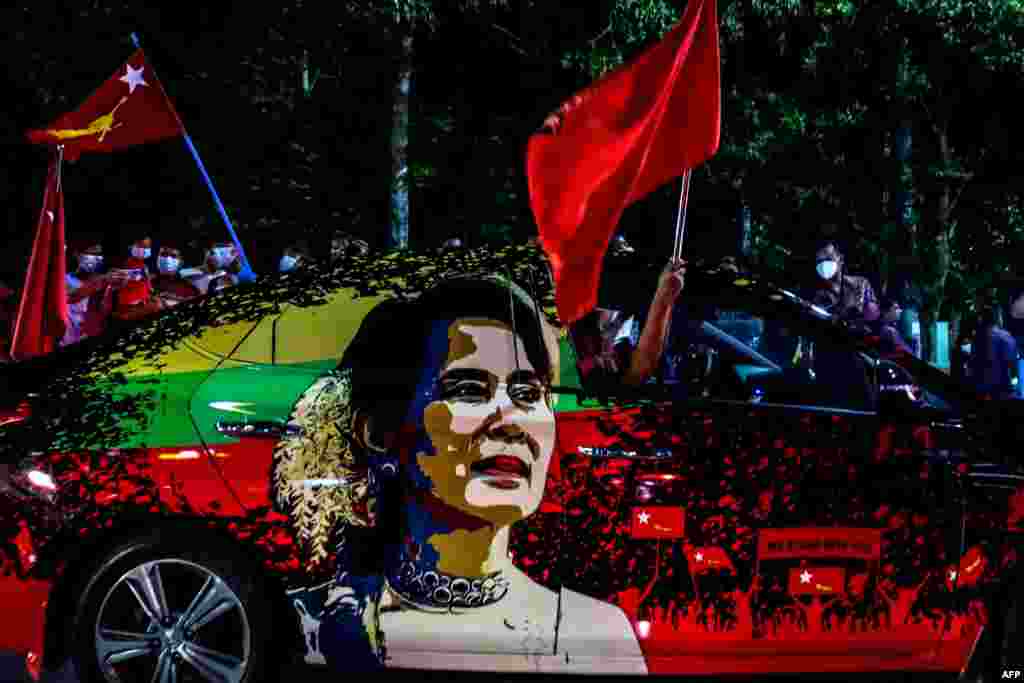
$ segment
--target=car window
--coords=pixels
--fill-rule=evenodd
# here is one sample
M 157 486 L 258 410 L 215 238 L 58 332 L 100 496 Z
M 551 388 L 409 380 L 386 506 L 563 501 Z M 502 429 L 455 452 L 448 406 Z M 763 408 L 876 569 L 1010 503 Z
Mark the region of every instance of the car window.
M 814 340 L 785 319 L 754 314 L 737 308 L 692 305 L 676 307 L 659 380 L 677 387 L 677 395 L 727 400 L 779 403 L 815 407 L 873 411 L 875 405 L 872 359 L 858 351 L 820 339 Z

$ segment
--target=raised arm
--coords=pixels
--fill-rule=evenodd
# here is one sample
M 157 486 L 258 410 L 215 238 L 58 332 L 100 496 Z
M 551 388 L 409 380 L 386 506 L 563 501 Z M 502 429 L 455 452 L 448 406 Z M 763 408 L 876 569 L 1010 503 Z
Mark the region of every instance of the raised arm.
M 670 260 L 660 276 L 657 290 L 652 301 L 646 322 L 640 336 L 638 343 L 631 356 L 630 365 L 623 377 L 623 383 L 635 386 L 644 383 L 654 372 L 657 367 L 664 350 L 670 324 L 672 310 L 676 300 L 684 288 L 685 262 L 681 260 Z

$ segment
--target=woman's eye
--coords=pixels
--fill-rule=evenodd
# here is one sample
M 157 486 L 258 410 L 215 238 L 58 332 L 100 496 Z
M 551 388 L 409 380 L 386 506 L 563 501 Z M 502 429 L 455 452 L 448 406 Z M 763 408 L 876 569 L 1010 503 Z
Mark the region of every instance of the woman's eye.
M 543 397 L 543 390 L 541 386 L 534 384 L 516 384 L 509 387 L 509 395 L 513 400 L 526 403 L 535 403 L 540 401 Z
M 489 395 L 489 388 L 485 383 L 470 381 L 459 381 L 461 382 L 442 383 L 441 394 L 441 398 L 445 400 L 486 400 Z

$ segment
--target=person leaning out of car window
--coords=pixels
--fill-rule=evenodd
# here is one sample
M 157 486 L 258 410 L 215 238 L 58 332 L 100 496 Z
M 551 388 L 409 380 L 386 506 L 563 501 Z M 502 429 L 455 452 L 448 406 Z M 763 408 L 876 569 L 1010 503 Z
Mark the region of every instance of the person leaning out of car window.
M 851 275 L 846 272 L 845 259 L 835 240 L 825 239 L 818 242 L 815 252 L 815 269 L 818 281 L 812 298 L 812 302 L 844 320 L 870 322 L 877 321 L 880 313 L 877 298 L 869 280 L 863 276 Z
M 813 303 L 849 324 L 864 326 L 878 321 L 880 311 L 876 295 L 867 277 L 847 274 L 845 259 L 835 239 L 828 238 L 818 241 L 814 253 L 817 284 L 811 299 Z M 799 349 L 798 353 L 802 359 L 802 367 L 813 369 L 818 395 L 816 399 L 824 405 L 853 409 L 867 409 L 873 404 L 874 398 L 867 367 L 860 356 L 847 349 L 822 347 L 820 343 Z
M 167 308 L 171 307 L 200 295 L 200 291 L 190 282 L 181 277 L 182 255 L 181 249 L 176 244 L 164 242 L 161 246 L 158 254 L 157 263 L 158 274 L 153 281 L 154 289 L 162 307 Z
M 1014 393 L 1014 380 L 1017 374 L 1017 345 L 1013 337 L 1002 326 L 1002 312 L 997 305 L 987 305 L 982 310 L 979 326 L 973 340 L 970 367 L 972 379 L 976 390 L 982 395 L 995 399 L 1011 398 Z
M 684 287 L 685 261 L 673 259 L 669 261 L 659 277 L 657 289 L 651 302 L 646 321 L 640 331 L 635 318 L 609 309 L 597 308 L 573 325 L 573 338 L 579 354 L 578 367 L 584 382 L 592 386 L 621 385 L 638 386 L 647 381 L 657 369 L 664 350 L 674 304 Z

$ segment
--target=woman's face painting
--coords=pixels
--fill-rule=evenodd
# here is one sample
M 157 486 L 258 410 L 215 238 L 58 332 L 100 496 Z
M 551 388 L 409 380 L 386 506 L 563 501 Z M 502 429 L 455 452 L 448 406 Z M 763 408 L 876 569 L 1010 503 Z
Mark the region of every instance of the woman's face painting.
M 521 338 L 516 337 L 507 324 L 489 319 L 463 319 L 449 324 L 447 355 L 441 366 L 435 393 L 423 412 L 423 428 L 433 452 L 419 451 L 415 461 L 432 486 L 433 493 L 445 504 L 501 527 L 533 514 L 541 502 L 555 442 L 555 420 L 546 383 L 528 359 Z

